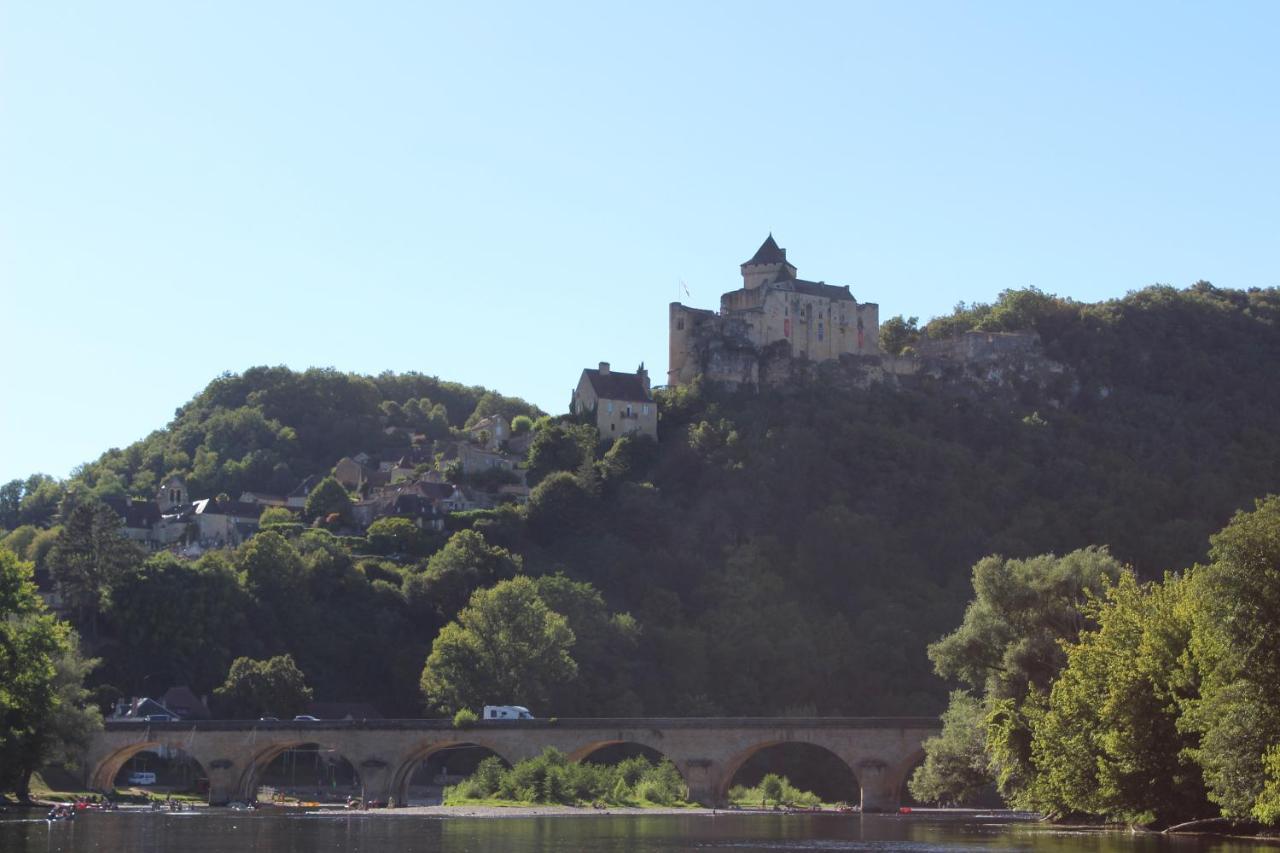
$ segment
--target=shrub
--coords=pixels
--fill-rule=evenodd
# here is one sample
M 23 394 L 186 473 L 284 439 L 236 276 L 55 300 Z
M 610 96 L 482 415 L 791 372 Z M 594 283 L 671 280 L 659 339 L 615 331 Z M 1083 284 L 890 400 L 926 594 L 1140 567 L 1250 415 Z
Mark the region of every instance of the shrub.
M 468 708 L 461 708 L 455 714 L 453 718 L 453 726 L 456 728 L 462 728 L 476 724 L 479 720 L 479 715 L 474 711 Z

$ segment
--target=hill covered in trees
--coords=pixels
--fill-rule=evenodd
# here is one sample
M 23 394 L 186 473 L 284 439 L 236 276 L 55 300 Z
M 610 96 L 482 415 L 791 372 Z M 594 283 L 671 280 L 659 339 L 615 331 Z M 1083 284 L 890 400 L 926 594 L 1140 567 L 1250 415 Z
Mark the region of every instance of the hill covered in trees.
M 1271 374 L 1280 352 L 1280 295 L 1274 290 L 1230 291 L 1202 283 L 1185 290 L 1157 286 L 1102 304 L 1081 304 L 1030 290 L 1007 292 L 993 305 L 965 306 L 924 326 L 900 317 L 884 323 L 886 349 L 898 352 L 958 331 L 1036 331 L 1046 357 L 1063 367 L 1052 383 L 994 384 L 988 394 L 954 386 L 944 376 L 858 388 L 838 382 L 839 365 L 825 365 L 798 387 L 730 390 L 698 384 L 660 392 L 660 441 L 597 442 L 593 429 L 567 418 L 540 418 L 529 459 L 530 503 L 456 515 L 446 537 L 388 530 L 353 539 L 288 524 L 259 534 L 236 551 L 212 552 L 193 562 L 111 543 L 109 514 L 94 514 L 94 498 L 149 493 L 167 473 L 184 473 L 195 494 L 255 489 L 283 492 L 347 454 L 378 449 L 388 425 L 407 423 L 442 434 L 489 413 L 540 415 L 523 401 L 418 375 L 362 377 L 334 372 L 259 368 L 219 378 L 178 412 L 169 427 L 85 466 L 66 484 L 38 478 L 5 486 L 0 498 L 5 544 L 75 595 L 77 627 L 104 663 L 89 677 L 103 699 L 179 682 L 204 695 L 222 684 L 234 660 L 290 654 L 320 700 L 370 700 L 388 715 L 452 710 L 481 698 L 528 703 L 540 714 L 925 714 L 943 710 L 948 686 L 932 673 L 925 646 L 961 623 L 971 566 L 988 554 L 1022 558 L 1097 544 L 1147 578 L 1203 560 L 1211 534 L 1258 497 L 1280 490 L 1280 389 Z M 520 625 L 535 672 L 510 684 L 481 640 L 495 626 Z

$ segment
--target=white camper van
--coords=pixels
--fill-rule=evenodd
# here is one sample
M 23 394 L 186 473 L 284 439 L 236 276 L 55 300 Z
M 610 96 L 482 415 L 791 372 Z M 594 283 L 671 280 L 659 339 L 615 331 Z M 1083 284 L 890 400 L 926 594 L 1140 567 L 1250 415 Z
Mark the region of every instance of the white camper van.
M 527 720 L 534 718 L 527 708 L 520 706 L 513 706 L 509 705 L 499 706 L 488 705 L 483 707 L 483 720 L 514 720 L 518 719 Z

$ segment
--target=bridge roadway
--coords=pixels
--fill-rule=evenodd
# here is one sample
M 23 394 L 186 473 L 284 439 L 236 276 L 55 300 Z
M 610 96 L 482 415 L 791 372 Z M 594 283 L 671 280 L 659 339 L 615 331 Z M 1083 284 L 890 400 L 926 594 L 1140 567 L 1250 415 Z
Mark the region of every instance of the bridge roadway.
M 314 743 L 346 758 L 358 772 L 366 799 L 404 806 L 410 779 L 420 763 L 441 749 L 463 745 L 483 746 L 512 765 L 554 746 L 575 761 L 587 760 L 597 750 L 615 744 L 637 744 L 654 749 L 673 762 L 689 787 L 691 799 L 706 805 L 723 805 L 734 775 L 751 756 L 772 745 L 801 743 L 823 748 L 841 759 L 858 779 L 864 811 L 897 810 L 907 776 L 922 757 L 922 742 L 941 730 L 937 718 L 588 718 L 517 721 L 482 721 L 460 729 L 449 720 L 419 720 L 110 722 L 95 736 L 85 758 L 87 782 L 94 789 L 109 790 L 119 772 L 134 754 L 159 747 L 180 749 L 199 762 L 209 780 L 209 802 L 215 805 L 254 797 L 260 775 L 273 760 L 288 749 Z

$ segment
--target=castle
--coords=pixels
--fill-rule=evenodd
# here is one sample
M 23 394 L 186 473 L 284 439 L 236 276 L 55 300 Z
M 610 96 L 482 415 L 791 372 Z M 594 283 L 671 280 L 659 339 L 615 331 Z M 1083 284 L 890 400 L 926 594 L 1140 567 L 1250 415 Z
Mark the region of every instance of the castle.
M 717 381 L 739 384 L 758 384 L 761 353 L 781 349 L 786 356 L 817 362 L 835 360 L 845 356 L 879 357 L 878 304 L 857 302 L 848 287 L 803 280 L 770 234 L 751 259 L 740 265 L 743 288 L 722 294 L 719 313 L 671 302 L 669 313 L 669 386 L 688 383 L 700 374 Z

